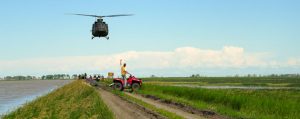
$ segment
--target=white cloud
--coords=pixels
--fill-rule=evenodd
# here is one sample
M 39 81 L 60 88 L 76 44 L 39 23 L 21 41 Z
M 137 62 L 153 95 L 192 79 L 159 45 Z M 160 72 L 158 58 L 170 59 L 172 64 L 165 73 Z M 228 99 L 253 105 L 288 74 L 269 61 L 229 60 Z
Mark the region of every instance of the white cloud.
M 289 66 L 296 67 L 300 67 L 300 58 L 289 58 L 286 65 Z
M 101 71 L 119 71 L 119 59 L 124 59 L 127 63 L 129 67 L 128 68 L 132 70 L 153 70 L 157 69 L 161 70 L 180 69 L 184 70 L 187 69 L 210 69 L 229 68 L 233 69 L 252 68 L 258 68 L 287 67 L 300 67 L 300 58 L 293 58 L 289 59 L 285 62 L 280 62 L 273 60 L 268 60 L 268 54 L 264 53 L 249 53 L 245 52 L 244 48 L 231 46 L 226 46 L 222 48 L 224 49 L 218 50 L 203 49 L 192 47 L 184 47 L 178 48 L 172 51 L 131 51 L 120 53 L 108 55 L 86 56 L 70 56 L 66 57 L 44 58 L 22 59 L 18 60 L 6 61 L 0 61 L 0 72 L 13 72 L 17 73 L 28 72 L 61 73 L 66 72 L 76 72 Z

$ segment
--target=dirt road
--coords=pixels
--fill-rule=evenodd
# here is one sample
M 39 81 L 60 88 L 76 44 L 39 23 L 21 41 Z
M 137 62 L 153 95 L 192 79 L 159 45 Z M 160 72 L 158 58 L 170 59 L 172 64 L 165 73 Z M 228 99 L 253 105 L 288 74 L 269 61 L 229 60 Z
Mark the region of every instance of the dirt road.
M 102 86 L 98 87 L 100 95 L 104 102 L 114 114 L 116 118 L 117 119 L 164 119 L 167 117 L 162 116 L 159 114 L 153 111 L 132 102 L 127 101 L 112 93 L 106 88 L 102 89 L 101 87 Z M 203 119 L 207 118 L 212 119 L 228 119 L 213 112 L 202 110 L 196 110 L 189 108 L 185 108 L 181 106 L 175 105 L 168 103 L 163 102 L 160 100 L 154 100 L 156 99 L 141 96 L 141 95 L 124 92 L 126 94 L 130 96 L 140 100 L 151 105 L 154 105 L 156 108 L 165 110 L 176 114 L 186 119 Z
M 151 111 L 144 108 L 138 106 L 134 104 L 124 100 L 108 91 L 107 91 L 103 89 L 99 88 L 99 92 L 103 100 L 114 114 L 116 118 L 117 119 L 159 119 L 164 118 L 159 115 L 152 112 Z
M 156 106 L 158 108 L 163 109 L 167 111 L 172 112 L 178 115 L 187 119 L 202 119 L 205 117 L 201 117 L 200 115 L 190 113 L 182 110 L 175 107 L 170 106 L 166 104 L 162 103 L 158 101 L 153 100 L 148 98 L 142 97 L 142 96 L 129 93 L 126 93 L 126 94 L 138 99 L 139 99 L 149 104 Z

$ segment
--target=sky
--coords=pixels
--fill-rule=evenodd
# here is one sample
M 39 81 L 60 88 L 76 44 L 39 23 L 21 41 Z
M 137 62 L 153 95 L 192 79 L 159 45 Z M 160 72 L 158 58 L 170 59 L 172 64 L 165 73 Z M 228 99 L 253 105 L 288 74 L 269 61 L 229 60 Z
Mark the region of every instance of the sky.
M 300 73 L 300 2 L 296 0 L 192 0 L 185 1 L 181 0 L 132 0 L 126 1 L 116 0 L 112 1 L 92 0 L 88 1 L 76 0 L 2 0 L 0 4 L 0 39 L 1 43 L 0 52 L 0 76 L 15 75 L 38 75 L 58 73 L 94 73 L 107 74 L 107 72 L 115 72 L 118 76 L 120 72 L 119 60 L 123 59 L 127 64 L 127 70 L 138 76 L 148 76 L 152 75 L 163 76 L 188 76 L 192 74 L 198 74 L 206 76 L 219 76 L 253 74 L 292 73 Z M 109 41 L 103 38 L 91 40 L 91 27 L 96 18 L 67 15 L 65 13 L 76 13 L 101 15 L 120 14 L 134 14 L 134 16 L 127 17 L 105 18 L 109 26 Z

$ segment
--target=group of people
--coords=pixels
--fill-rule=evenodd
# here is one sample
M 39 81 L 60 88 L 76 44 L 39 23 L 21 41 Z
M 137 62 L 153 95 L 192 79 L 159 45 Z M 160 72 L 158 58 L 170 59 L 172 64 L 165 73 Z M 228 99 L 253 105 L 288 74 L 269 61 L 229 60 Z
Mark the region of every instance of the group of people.
M 103 77 L 105 76 L 95 75 L 94 76 L 90 75 L 88 77 L 87 73 L 83 73 L 85 74 L 78 75 L 78 79 L 94 80 L 98 81 L 105 78 Z M 124 82 L 124 86 L 127 86 L 127 81 L 126 74 L 129 74 L 126 69 L 126 63 L 123 63 L 121 58 L 120 60 L 121 73 L 122 79 L 123 79 L 125 83 Z
M 90 75 L 88 77 L 87 73 L 82 74 L 78 75 L 78 79 L 87 79 L 99 81 L 105 78 L 103 77 L 105 76 L 97 75 L 92 75 L 94 76 Z

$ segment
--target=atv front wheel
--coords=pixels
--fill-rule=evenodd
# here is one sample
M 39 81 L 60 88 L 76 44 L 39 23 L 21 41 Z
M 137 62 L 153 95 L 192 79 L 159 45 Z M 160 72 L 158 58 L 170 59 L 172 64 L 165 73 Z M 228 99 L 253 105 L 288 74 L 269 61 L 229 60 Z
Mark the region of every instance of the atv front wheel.
M 122 91 L 124 89 L 122 84 L 119 82 L 115 82 L 114 85 L 114 89 L 116 89 L 120 91 Z
M 141 86 L 140 85 L 139 83 L 133 83 L 132 86 L 132 90 L 134 91 L 139 90 Z

